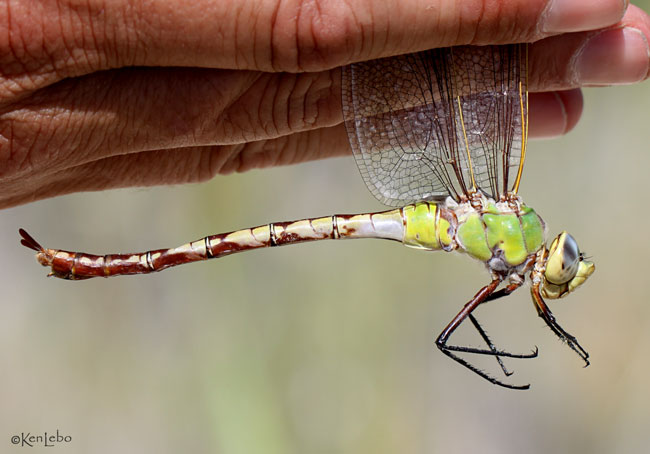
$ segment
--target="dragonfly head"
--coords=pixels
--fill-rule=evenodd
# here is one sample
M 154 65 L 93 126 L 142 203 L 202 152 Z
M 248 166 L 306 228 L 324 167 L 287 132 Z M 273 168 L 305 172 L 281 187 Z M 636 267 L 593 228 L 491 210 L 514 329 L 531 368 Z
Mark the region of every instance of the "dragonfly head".
M 594 272 L 595 266 L 593 262 L 588 261 L 580 251 L 574 238 L 564 230 L 563 232 L 554 239 L 550 246 L 544 274 L 544 282 L 541 290 L 543 298 L 554 299 L 560 298 L 571 292 L 584 283 L 589 276 Z

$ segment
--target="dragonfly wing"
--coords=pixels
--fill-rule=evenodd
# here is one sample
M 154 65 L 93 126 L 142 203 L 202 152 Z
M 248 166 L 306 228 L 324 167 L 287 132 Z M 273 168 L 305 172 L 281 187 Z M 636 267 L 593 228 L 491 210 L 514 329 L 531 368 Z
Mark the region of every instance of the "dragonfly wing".
M 461 80 L 456 83 L 462 114 L 462 126 L 466 133 L 471 163 L 477 188 L 493 198 L 499 198 L 510 191 L 517 192 L 518 186 L 518 176 L 523 166 L 527 136 L 528 107 L 527 102 L 527 48 L 525 44 L 519 45 L 475 47 L 463 47 L 453 50 L 454 71 Z M 464 140 L 460 145 L 465 149 Z
M 458 200 L 461 195 L 479 189 L 493 197 L 499 197 L 512 187 L 509 182 L 517 176 L 510 168 L 519 166 L 522 145 L 525 141 L 527 106 L 526 102 L 525 45 L 464 47 L 438 49 L 350 65 L 343 70 L 343 108 L 345 124 L 356 161 L 366 184 L 377 199 L 388 205 L 396 206 L 422 199 L 438 199 L 450 196 Z

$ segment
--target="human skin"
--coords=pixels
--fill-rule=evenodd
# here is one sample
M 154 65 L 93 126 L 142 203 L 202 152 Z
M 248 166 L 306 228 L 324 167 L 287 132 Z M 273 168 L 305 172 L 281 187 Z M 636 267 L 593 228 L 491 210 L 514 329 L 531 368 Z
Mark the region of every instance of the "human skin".
M 341 113 L 340 67 L 353 62 L 453 45 L 529 42 L 530 137 L 553 137 L 573 129 L 583 109 L 579 87 L 641 82 L 649 76 L 650 18 L 641 10 L 621 0 L 253 0 L 0 0 L 0 209 L 71 192 L 204 181 L 216 175 L 350 154 Z

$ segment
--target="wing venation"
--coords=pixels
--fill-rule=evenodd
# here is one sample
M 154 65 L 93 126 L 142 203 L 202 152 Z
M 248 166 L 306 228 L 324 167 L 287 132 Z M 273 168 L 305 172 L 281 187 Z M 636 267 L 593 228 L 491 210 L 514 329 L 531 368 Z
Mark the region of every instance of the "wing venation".
M 365 182 L 375 197 L 383 203 L 395 206 L 419 200 L 441 199 L 450 196 L 458 200 L 476 187 L 490 197 L 499 198 L 512 189 L 521 158 L 522 143 L 526 140 L 527 103 L 526 45 L 476 47 L 470 46 L 439 49 L 349 65 L 343 69 L 343 110 L 346 127 L 356 161 Z

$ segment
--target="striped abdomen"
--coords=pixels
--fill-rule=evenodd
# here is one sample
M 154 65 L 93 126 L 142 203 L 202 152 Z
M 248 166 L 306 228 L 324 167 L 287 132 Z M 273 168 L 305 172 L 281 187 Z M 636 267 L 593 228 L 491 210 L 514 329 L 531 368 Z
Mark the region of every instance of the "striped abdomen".
M 51 276 L 72 280 L 119 275 L 151 273 L 182 264 L 214 258 L 248 250 L 317 240 L 347 238 L 379 238 L 401 241 L 408 246 L 431 250 L 456 248 L 453 242 L 456 224 L 454 214 L 444 207 L 428 202 L 421 202 L 390 211 L 355 215 L 338 215 L 287 222 L 274 223 L 252 228 L 214 235 L 173 248 L 147 251 L 142 253 L 97 255 L 44 248 L 21 228 L 22 244 L 36 251 L 37 260 L 43 265 L 51 268 Z

